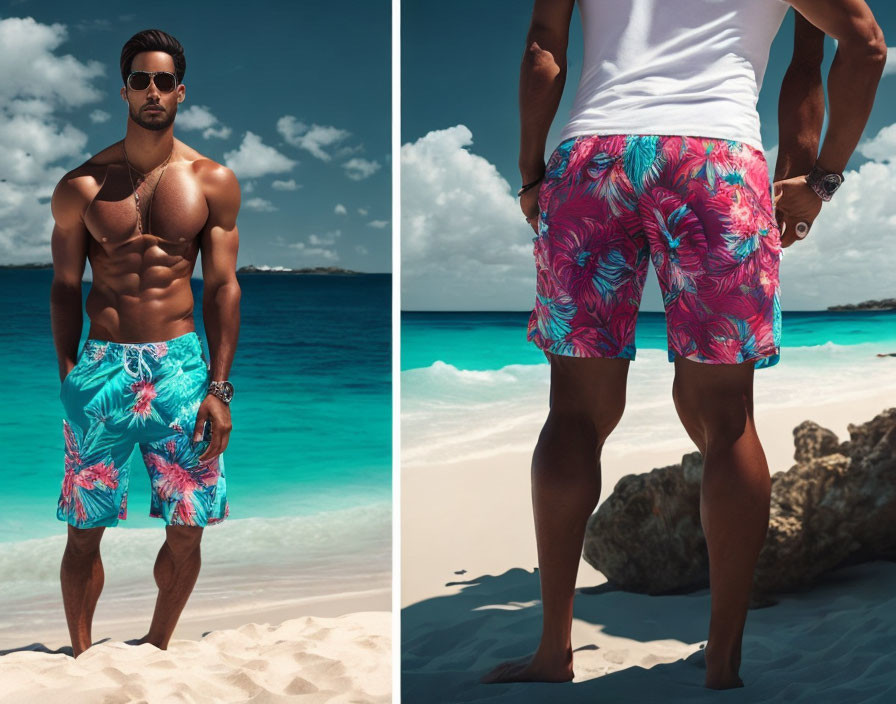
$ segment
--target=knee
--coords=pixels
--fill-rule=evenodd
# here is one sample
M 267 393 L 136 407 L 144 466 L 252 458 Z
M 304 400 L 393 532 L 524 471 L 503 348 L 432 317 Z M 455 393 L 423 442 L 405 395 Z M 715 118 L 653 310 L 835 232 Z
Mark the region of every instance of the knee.
M 703 440 L 703 445 L 699 449 L 705 454 L 709 447 L 718 446 L 729 446 L 736 442 L 746 430 L 750 415 L 750 400 L 747 391 L 726 390 L 698 393 L 684 387 L 676 380 L 673 384 L 673 401 L 681 419 L 690 430 L 696 430 Z
M 203 529 L 199 527 L 187 526 L 168 526 L 166 533 L 166 544 L 174 560 L 179 561 L 185 559 L 194 553 L 199 547 L 202 535 Z
M 559 436 L 565 440 L 572 436 L 579 440 L 584 440 L 598 448 L 602 447 L 607 439 L 621 419 L 624 409 L 624 400 L 618 404 L 604 405 L 598 408 L 566 407 L 555 404 L 550 411 L 546 428 L 550 430 L 552 435 Z
M 67 556 L 83 559 L 94 556 L 99 553 L 100 542 L 104 528 L 96 528 L 82 529 L 69 526 L 66 548 Z

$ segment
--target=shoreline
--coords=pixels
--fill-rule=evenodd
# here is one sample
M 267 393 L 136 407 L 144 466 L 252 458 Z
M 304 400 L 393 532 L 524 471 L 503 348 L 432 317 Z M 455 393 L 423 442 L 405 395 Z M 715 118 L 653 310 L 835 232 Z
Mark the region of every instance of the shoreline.
M 401 608 L 427 599 L 458 593 L 463 586 L 446 584 L 481 575 L 498 575 L 515 568 L 531 570 L 538 564 L 532 519 L 529 474 L 531 454 L 538 436 L 534 435 L 516 451 L 459 462 L 447 462 L 402 467 L 402 561 Z M 796 404 L 772 408 L 757 405 L 754 409 L 755 424 L 772 474 L 789 469 L 793 464 L 793 428 L 804 420 L 811 420 L 835 432 L 841 440 L 848 438 L 846 424 L 865 422 L 896 403 L 892 391 L 877 393 L 847 404 L 840 401 L 808 407 Z M 601 503 L 623 475 L 642 473 L 679 462 L 684 454 L 696 450 L 682 427 L 679 449 L 618 451 L 611 433 L 601 456 L 602 480 Z M 581 559 L 576 588 L 598 586 L 606 581 L 602 575 Z
M 191 599 L 186 606 L 171 639 L 197 641 L 210 632 L 237 629 L 251 623 L 276 626 L 295 619 L 307 617 L 335 618 L 361 612 L 391 612 L 391 585 L 383 584 L 372 589 L 303 596 L 292 599 L 279 599 L 268 601 L 260 599 L 241 601 L 223 608 L 207 604 L 197 604 Z M 101 595 L 93 627 L 95 642 L 119 642 L 143 636 L 148 628 L 151 613 L 151 605 L 144 613 L 127 616 L 122 613 L 101 614 L 111 606 Z M 53 652 L 70 644 L 60 596 L 58 607 L 58 621 L 55 627 L 36 629 L 20 637 L 6 633 L 0 634 L 0 654 L 33 649 L 37 646 Z
M 391 507 L 381 502 L 367 506 L 278 519 L 235 519 L 215 527 L 202 542 L 202 569 L 173 637 L 197 638 L 209 630 L 238 627 L 250 620 L 265 620 L 276 624 L 302 615 L 337 616 L 354 611 L 391 610 Z M 4 609 L 0 616 L 0 651 L 40 641 L 54 648 L 69 642 L 59 585 L 59 564 L 65 545 L 65 534 L 50 537 L 0 544 L 0 568 L 6 575 L 0 587 Z M 157 594 L 152 568 L 165 534 L 158 528 L 138 528 L 108 532 L 101 545 L 105 582 L 94 619 L 93 637 L 127 639 L 143 636 L 151 619 Z
M 651 597 L 610 587 L 604 575 L 579 558 L 572 635 L 575 678 L 571 684 L 480 685 L 479 678 L 501 662 L 529 656 L 538 646 L 542 612 L 529 479 L 531 452 L 537 439 L 534 433 L 515 450 L 464 461 L 419 463 L 402 469 L 402 559 L 401 592 L 403 697 L 409 702 L 558 703 L 588 701 L 662 701 L 685 704 L 721 696 L 704 688 L 703 653 L 710 615 L 709 590 Z M 779 703 L 786 688 L 801 694 L 794 702 L 845 701 L 857 691 L 870 693 L 866 701 L 889 701 L 896 689 L 892 668 L 893 650 L 870 644 L 896 642 L 896 563 L 880 559 L 828 572 L 809 590 L 778 596 L 778 604 L 748 612 L 741 671 L 746 687 L 723 694 L 737 704 Z M 847 425 L 864 423 L 896 403 L 892 389 L 849 400 L 814 404 L 793 398 L 785 405 L 755 405 L 754 418 L 772 475 L 794 464 L 793 428 L 809 419 L 848 440 Z M 696 449 L 681 428 L 681 443 L 674 449 L 634 448 L 609 438 L 602 453 L 603 502 L 621 477 L 673 464 Z

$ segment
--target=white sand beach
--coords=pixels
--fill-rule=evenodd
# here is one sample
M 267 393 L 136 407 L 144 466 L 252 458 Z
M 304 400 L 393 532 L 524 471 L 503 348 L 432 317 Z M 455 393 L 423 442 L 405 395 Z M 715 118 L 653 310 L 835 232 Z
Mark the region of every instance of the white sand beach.
M 98 643 L 76 659 L 64 654 L 23 650 L 0 657 L 0 702 L 7 704 L 39 701 L 46 704 L 157 702 L 391 702 L 391 614 L 386 611 L 368 611 L 330 618 L 310 616 L 289 620 L 275 626 L 253 622 L 235 629 L 215 630 L 198 640 L 174 639 L 165 652 L 149 645 L 131 646 L 117 640 Z
M 346 512 L 342 523 L 327 517 L 233 520 L 211 528 L 203 539 L 203 568 L 167 651 L 125 643 L 146 634 L 157 595 L 151 569 L 163 534 L 160 529 L 111 529 L 102 544 L 106 583 L 97 607 L 92 634 L 96 643 L 76 660 L 71 657 L 58 583 L 58 561 L 64 547 L 64 534 L 0 546 L 0 565 L 6 575 L 0 617 L 0 702 L 90 704 L 101 702 L 391 702 L 391 511 L 387 506 Z M 359 522 L 368 527 L 365 532 L 353 527 Z
M 437 461 L 413 446 L 402 469 L 402 702 L 683 702 L 702 701 L 761 702 L 896 702 L 896 562 L 875 562 L 835 571 L 810 591 L 782 596 L 775 606 L 749 612 L 741 673 L 747 688 L 722 694 L 703 689 L 702 648 L 710 618 L 708 590 L 676 596 L 646 596 L 608 589 L 603 575 L 581 560 L 577 584 L 573 638 L 576 679 L 570 684 L 479 685 L 478 678 L 501 661 L 531 654 L 539 641 L 541 612 L 529 480 L 530 453 L 547 409 L 546 378 L 537 387 L 545 393 L 541 408 L 527 403 L 525 417 L 509 434 L 500 416 L 491 421 L 501 437 L 497 452 Z M 800 378 L 811 371 L 794 367 L 757 372 L 754 415 L 772 473 L 789 469 L 793 463 L 793 427 L 810 419 L 848 440 L 847 423 L 862 423 L 896 404 L 896 382 L 876 360 L 869 361 L 867 379 L 877 381 L 855 392 L 854 377 L 817 376 L 805 385 Z M 630 402 L 617 432 L 607 441 L 602 458 L 604 500 L 622 476 L 676 463 L 695 449 L 682 428 L 676 441 L 672 429 L 677 421 L 670 396 L 661 398 L 653 389 L 646 397 L 630 384 Z M 636 442 L 638 423 L 657 423 L 657 447 L 648 441 Z M 469 427 L 481 447 L 482 423 Z M 787 394 L 775 388 L 783 379 Z M 515 438 L 516 450 L 506 449 Z

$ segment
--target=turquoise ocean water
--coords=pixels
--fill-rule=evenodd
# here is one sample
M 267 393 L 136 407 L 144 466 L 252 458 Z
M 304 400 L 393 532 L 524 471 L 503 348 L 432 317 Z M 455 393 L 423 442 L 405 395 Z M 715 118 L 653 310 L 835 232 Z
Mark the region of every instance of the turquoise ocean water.
M 461 369 L 476 370 L 498 369 L 513 364 L 537 364 L 546 361 L 542 352 L 526 340 L 526 325 L 530 314 L 518 312 L 448 312 L 444 313 L 404 312 L 402 316 L 401 370 L 424 368 L 439 360 Z M 784 349 L 814 347 L 830 344 L 840 345 L 875 344 L 884 352 L 896 352 L 896 311 L 824 312 L 783 312 L 782 342 Z M 666 349 L 666 322 L 663 312 L 640 312 L 636 330 L 636 345 L 638 349 Z
M 401 382 L 402 468 L 422 468 L 531 449 L 548 409 L 549 368 L 543 353 L 526 340 L 527 312 L 406 312 L 402 314 Z M 852 403 L 890 390 L 896 407 L 896 357 L 880 357 L 876 354 L 896 352 L 896 311 L 862 311 L 858 312 L 785 312 L 783 316 L 782 349 L 779 364 L 755 371 L 754 394 L 757 407 L 793 408 L 795 426 L 814 403 Z M 607 445 L 621 454 L 647 447 L 680 449 L 684 436 L 670 397 L 674 366 L 667 361 L 665 316 L 662 312 L 640 312 L 636 334 L 637 354 L 629 369 L 624 417 Z M 856 417 L 856 423 L 869 419 Z
M 307 572 L 311 559 L 320 570 L 335 568 L 342 555 L 349 564 L 360 551 L 382 571 L 388 571 L 391 510 L 391 276 L 299 276 L 280 274 L 250 274 L 239 276 L 242 291 L 240 340 L 231 375 L 236 391 L 232 407 L 233 431 L 225 456 L 230 519 L 209 529 L 204 540 L 211 563 L 253 565 L 288 572 Z M 63 471 L 63 440 L 58 376 L 49 318 L 50 270 L 0 270 L 0 384 L 5 402 L 0 405 L 0 473 L 3 489 L 0 503 L 0 598 L 55 589 L 65 525 L 54 518 Z M 161 521 L 149 517 L 149 482 L 138 452 L 132 456 L 127 518 L 107 541 L 131 556 L 108 561 L 120 567 L 143 565 L 145 551 L 153 556 L 161 539 Z M 201 321 L 201 281 L 194 280 L 198 331 L 205 344 Z

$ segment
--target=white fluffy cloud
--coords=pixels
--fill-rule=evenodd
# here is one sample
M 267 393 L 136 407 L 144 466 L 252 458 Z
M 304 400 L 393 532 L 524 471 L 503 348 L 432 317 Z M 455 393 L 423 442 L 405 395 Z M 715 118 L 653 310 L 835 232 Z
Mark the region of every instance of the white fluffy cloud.
M 881 129 L 874 137 L 859 144 L 857 149 L 865 158 L 877 161 L 885 161 L 892 160 L 896 155 L 896 124 L 892 124 Z
M 368 226 L 378 229 L 383 229 L 387 227 L 390 221 L 387 220 L 374 220 L 367 222 Z
M 0 94 L 7 100 L 11 99 L 34 98 L 48 101 L 55 106 L 76 107 L 98 101 L 103 95 L 91 82 L 104 74 L 103 65 L 96 61 L 82 62 L 70 55 L 57 56 L 54 52 L 67 38 L 67 31 L 64 25 L 56 23 L 47 26 L 29 18 L 9 18 L 0 20 L 0 63 L 3 67 L 0 77 Z
M 310 244 L 315 246 L 334 245 L 336 241 L 341 235 L 341 230 L 332 230 L 321 235 L 313 234 L 309 236 L 308 241 Z
M 884 67 L 883 76 L 884 76 L 896 73 L 896 47 L 888 47 L 886 63 Z
M 472 134 L 466 126 L 460 125 L 448 129 L 431 132 L 415 142 L 401 147 L 402 217 L 402 308 L 412 310 L 433 309 L 456 310 L 522 310 L 534 300 L 534 264 L 532 260 L 532 232 L 521 214 L 509 184 L 491 163 L 466 149 L 472 144 Z
M 177 126 L 186 130 L 201 130 L 204 139 L 215 138 L 227 139 L 231 134 L 231 129 L 221 124 L 217 117 L 213 115 L 207 106 L 191 105 L 186 109 L 177 113 L 176 122 Z
M 528 310 L 534 302 L 533 232 L 524 222 L 509 184 L 487 160 L 468 151 L 473 137 L 464 125 L 433 132 L 401 149 L 402 189 L 402 309 L 483 309 Z M 832 200 L 824 204 L 808 238 L 787 248 L 781 265 L 782 303 L 785 310 L 818 310 L 837 304 L 892 297 L 896 255 L 896 161 L 891 158 L 896 151 L 896 127 L 891 125 L 858 147 L 857 152 L 873 160 L 845 173 L 846 181 Z M 655 273 L 649 272 L 642 306 L 655 300 Z M 772 170 L 777 150 L 772 147 L 766 154 Z
M 782 305 L 785 309 L 796 310 L 823 309 L 830 305 L 893 297 L 896 266 L 896 166 L 893 147 L 887 150 L 884 145 L 894 145 L 895 124 L 882 129 L 874 137 L 859 145 L 857 151 L 871 160 L 861 165 L 858 169 L 845 171 L 845 181 L 830 202 L 825 203 L 807 238 L 787 248 L 781 265 Z
M 286 191 L 293 191 L 297 190 L 303 186 L 297 183 L 293 178 L 288 180 L 274 180 L 271 185 L 275 190 Z
M 359 181 L 367 178 L 377 172 L 382 167 L 377 161 L 373 161 L 358 157 L 356 157 L 344 162 L 343 167 L 346 171 L 348 177 L 353 180 Z
M 279 209 L 270 201 L 260 197 L 254 197 L 249 199 L 244 203 L 244 207 L 248 208 L 248 209 L 260 212 L 272 212 Z
M 238 149 L 224 153 L 226 166 L 232 169 L 237 176 L 247 178 L 255 178 L 270 174 L 290 171 L 297 162 L 287 157 L 272 147 L 264 144 L 259 136 L 247 130 Z
M 304 149 L 320 160 L 329 161 L 332 157 L 327 149 L 338 144 L 350 136 L 350 132 L 336 127 L 313 124 L 309 126 L 299 121 L 294 116 L 288 115 L 279 119 L 277 123 L 277 130 L 289 144 Z
M 335 214 L 343 215 L 347 215 L 347 210 L 345 206 L 341 204 L 336 204 L 334 211 Z
M 89 119 L 94 123 L 104 123 L 110 120 L 111 116 L 110 113 L 100 109 L 94 109 L 89 115 Z
M 104 73 L 103 65 L 95 61 L 82 62 L 70 55 L 58 55 L 54 52 L 67 38 L 67 29 L 61 24 L 46 25 L 29 18 L 7 18 L 0 20 L 0 124 L 0 261 L 14 263 L 50 260 L 49 240 L 53 225 L 48 201 L 57 182 L 73 164 L 87 159 L 85 133 L 66 122 L 63 113 L 98 101 L 103 95 L 93 83 Z
M 311 234 L 306 240 L 293 243 L 288 246 L 300 254 L 304 264 L 311 266 L 318 265 L 323 262 L 332 263 L 340 258 L 336 251 L 334 245 L 341 236 L 341 230 L 334 230 L 321 235 Z

